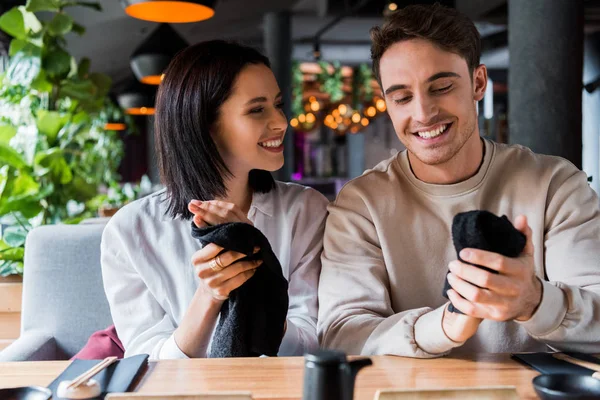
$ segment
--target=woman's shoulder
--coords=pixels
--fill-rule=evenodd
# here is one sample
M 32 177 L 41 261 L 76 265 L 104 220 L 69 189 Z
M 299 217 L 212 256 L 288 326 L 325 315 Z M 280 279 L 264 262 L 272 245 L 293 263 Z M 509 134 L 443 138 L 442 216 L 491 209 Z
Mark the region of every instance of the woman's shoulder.
M 283 206 L 289 206 L 295 205 L 302 208 L 308 207 L 313 208 L 321 208 L 325 210 L 330 201 L 321 193 L 313 188 L 295 183 L 276 181 L 276 189 L 273 191 L 273 195 L 278 197 Z
M 166 213 L 167 208 L 166 197 L 166 192 L 163 188 L 163 190 L 150 194 L 142 198 L 129 203 L 122 207 L 108 222 L 107 228 L 117 228 L 120 230 L 126 230 L 133 229 L 141 224 L 144 225 L 163 223 L 171 219 Z

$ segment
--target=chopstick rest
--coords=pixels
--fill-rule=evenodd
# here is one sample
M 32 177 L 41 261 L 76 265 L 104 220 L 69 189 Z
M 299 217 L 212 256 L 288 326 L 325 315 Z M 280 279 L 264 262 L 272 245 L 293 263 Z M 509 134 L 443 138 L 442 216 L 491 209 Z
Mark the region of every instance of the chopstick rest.
M 101 394 L 101 388 L 99 383 L 91 378 L 96 375 L 116 361 L 118 357 L 107 357 L 102 361 L 83 373 L 73 380 L 67 380 L 60 382 L 57 391 L 58 397 L 69 399 L 85 399 L 97 397 Z

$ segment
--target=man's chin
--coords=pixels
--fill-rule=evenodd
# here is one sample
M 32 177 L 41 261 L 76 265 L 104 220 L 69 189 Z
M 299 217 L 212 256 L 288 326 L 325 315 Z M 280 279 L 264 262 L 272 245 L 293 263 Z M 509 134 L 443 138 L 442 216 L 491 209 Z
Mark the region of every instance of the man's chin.
M 415 158 L 423 164 L 430 166 L 435 166 L 443 164 L 449 161 L 453 156 L 447 149 L 437 148 L 439 149 L 429 149 L 425 150 L 419 149 L 416 151 L 409 149 L 409 150 Z

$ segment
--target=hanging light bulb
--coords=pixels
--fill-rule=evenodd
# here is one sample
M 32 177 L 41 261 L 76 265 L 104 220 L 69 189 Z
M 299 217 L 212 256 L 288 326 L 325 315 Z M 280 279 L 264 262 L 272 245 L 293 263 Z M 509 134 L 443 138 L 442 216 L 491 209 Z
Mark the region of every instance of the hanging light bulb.
M 360 120 L 361 124 L 362 125 L 365 127 L 369 125 L 369 120 L 366 118 L 362 118 L 361 122 Z
M 382 99 L 378 99 L 376 102 L 376 107 L 378 111 L 382 112 L 386 111 L 386 104 L 384 100 Z
M 305 123 L 306 122 L 306 118 L 305 114 L 300 114 L 298 117 L 298 121 L 301 123 Z
M 315 122 L 316 120 L 316 118 L 314 114 L 310 113 L 309 112 L 306 116 L 306 123 L 311 124 Z
M 290 125 L 294 128 L 296 128 L 299 124 L 299 122 L 297 118 L 293 118 L 290 122 Z
M 366 115 L 369 117 L 373 117 L 375 116 L 377 111 L 375 107 L 371 106 L 369 107 L 368 107 L 366 111 Z
M 174 1 L 152 0 L 120 0 L 127 14 L 132 17 L 143 20 L 155 22 L 178 23 L 185 23 L 202 21 L 212 18 L 215 13 L 215 6 L 216 0 L 184 0 Z
M 352 118 L 352 122 L 355 123 L 359 123 L 361 119 L 361 117 L 359 113 L 358 112 L 354 112 L 356 113 L 353 113 Z
M 338 108 L 339 112 L 341 115 L 345 115 L 346 114 L 348 110 L 346 105 L 344 104 L 340 104 Z

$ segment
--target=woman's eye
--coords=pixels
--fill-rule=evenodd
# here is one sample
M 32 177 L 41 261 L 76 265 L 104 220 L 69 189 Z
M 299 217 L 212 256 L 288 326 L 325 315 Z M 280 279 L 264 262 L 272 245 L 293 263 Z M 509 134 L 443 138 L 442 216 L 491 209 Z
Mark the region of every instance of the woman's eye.
M 394 99 L 394 103 L 397 104 L 403 104 L 409 101 L 410 100 L 410 96 L 409 96 L 398 99 Z
M 262 107 L 256 107 L 258 108 L 254 108 L 250 110 L 250 113 L 259 113 L 263 111 L 265 109 Z

